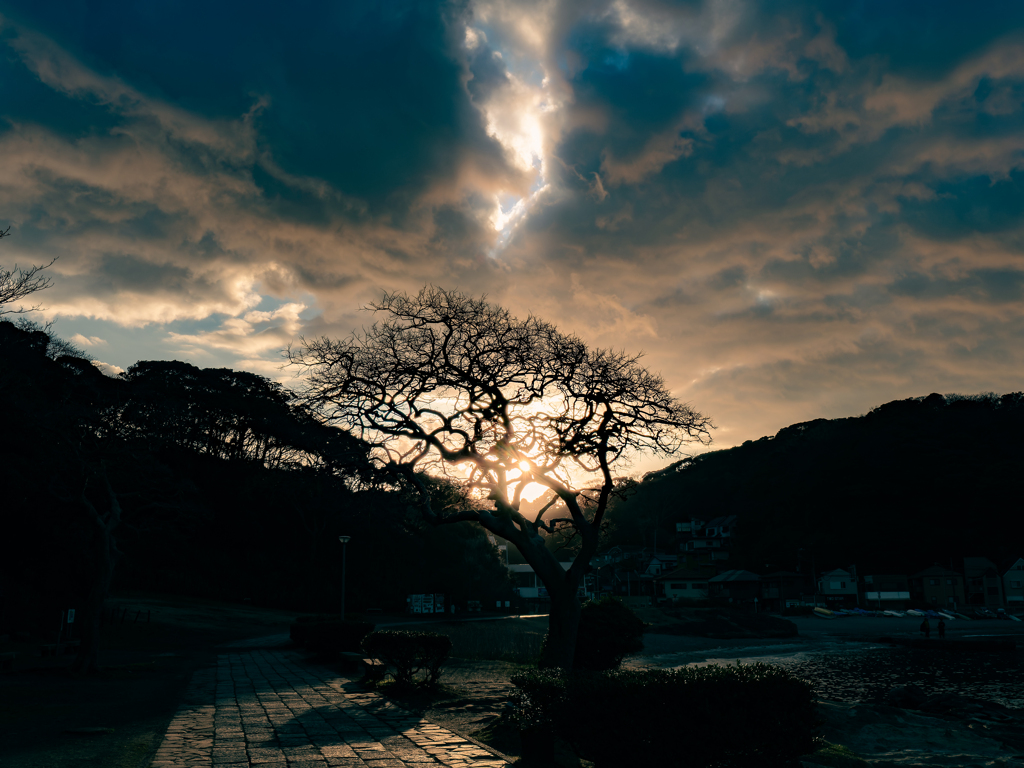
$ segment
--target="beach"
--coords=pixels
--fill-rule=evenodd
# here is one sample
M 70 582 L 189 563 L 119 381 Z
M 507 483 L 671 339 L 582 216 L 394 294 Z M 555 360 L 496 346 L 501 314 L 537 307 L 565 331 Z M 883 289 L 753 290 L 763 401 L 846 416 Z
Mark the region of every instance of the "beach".
M 959 620 L 947 622 L 946 641 L 938 640 L 934 627 L 927 648 L 909 648 L 878 641 L 884 637 L 900 639 L 920 638 L 920 618 L 845 617 L 833 620 L 805 617 L 793 619 L 800 636 L 782 639 L 719 639 L 647 633 L 644 651 L 624 662 L 630 668 L 674 668 L 693 665 L 761 662 L 780 665 L 813 686 L 818 697 L 825 740 L 851 748 L 868 766 L 943 767 L 1024 765 L 1024 622 L 1001 620 Z M 957 641 L 1010 638 L 1018 644 L 1015 652 L 992 653 L 961 650 Z M 906 706 L 914 698 L 931 703 L 934 712 L 923 712 Z M 811 759 L 804 766 L 816 765 Z

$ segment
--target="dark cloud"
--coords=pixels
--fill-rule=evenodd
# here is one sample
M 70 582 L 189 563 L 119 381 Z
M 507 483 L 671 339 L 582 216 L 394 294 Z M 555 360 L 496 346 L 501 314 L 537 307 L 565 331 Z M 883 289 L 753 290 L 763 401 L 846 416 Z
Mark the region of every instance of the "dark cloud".
M 920 273 L 908 274 L 895 281 L 890 289 L 894 295 L 913 297 L 919 299 L 938 299 L 954 296 L 985 304 L 994 303 L 1019 302 L 1024 296 L 1024 271 L 1008 269 L 983 269 L 970 271 L 958 279 L 930 277 Z
M 871 0 L 845 6 L 814 5 L 815 9 L 835 23 L 837 30 L 837 42 L 854 58 L 884 55 L 887 71 L 927 79 L 947 73 L 964 60 L 1007 32 L 1024 28 L 1024 7 L 1010 0 L 998 0 L 986 4 L 983 14 L 966 12 L 961 4 L 951 1 L 910 0 L 893 4 L 882 0 Z
M 338 190 L 381 206 L 383 199 L 409 199 L 458 167 L 466 154 L 477 154 L 500 170 L 503 162 L 501 147 L 486 135 L 479 112 L 468 101 L 462 84 L 463 68 L 457 57 L 463 11 L 453 3 L 395 2 L 384 4 L 313 2 L 296 9 L 274 3 L 214 4 L 194 1 L 156 7 L 125 0 L 105 4 L 68 3 L 58 15 L 35 4 L 15 4 L 17 20 L 44 31 L 101 74 L 119 77 L 150 96 L 164 99 L 209 118 L 238 118 L 261 99 L 266 101 L 257 118 L 263 140 L 280 166 L 289 173 L 322 179 Z M 43 99 L 30 116 L 37 121 L 69 125 Z M 262 179 L 271 196 L 282 197 L 286 192 Z
M 108 255 L 93 267 L 90 281 L 92 294 L 115 294 L 122 291 L 150 293 L 166 291 L 172 293 L 195 290 L 195 276 L 186 268 L 173 264 L 154 264 L 129 255 Z
M 775 432 L 789 422 L 864 412 L 880 402 L 932 392 L 1019 389 L 1024 303 L 1024 9 L 1003 2 L 972 14 L 951 3 L 675 2 L 624 0 L 590 3 L 493 0 L 282 5 L 82 3 L 15 3 L 0 22 L 5 57 L 0 85 L 1 214 L 18 230 L 6 252 L 23 261 L 61 255 L 53 311 L 82 319 L 85 337 L 120 338 L 102 323 L 160 328 L 164 352 L 269 372 L 275 344 L 293 333 L 344 333 L 370 319 L 357 310 L 384 290 L 414 290 L 427 282 L 489 295 L 521 315 L 531 311 L 599 345 L 645 351 L 682 397 L 714 415 L 724 444 Z

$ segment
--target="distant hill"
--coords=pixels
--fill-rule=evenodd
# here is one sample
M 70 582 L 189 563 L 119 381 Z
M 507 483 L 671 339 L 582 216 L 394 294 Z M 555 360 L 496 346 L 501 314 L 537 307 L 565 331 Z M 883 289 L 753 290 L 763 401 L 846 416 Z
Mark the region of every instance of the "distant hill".
M 610 514 L 619 542 L 653 544 L 653 531 L 658 530 L 660 550 L 673 543 L 676 522 L 727 514 L 738 515 L 739 528 L 730 565 L 756 569 L 795 569 L 801 547 L 806 565 L 813 556 L 818 570 L 851 564 L 870 569 L 906 571 L 938 563 L 959 566 L 963 556 L 984 555 L 998 562 L 1024 554 L 1024 392 L 1004 395 L 939 395 L 889 402 L 863 416 L 831 420 L 821 419 L 785 427 L 777 435 L 688 459 L 646 476 L 631 496 L 616 505 Z

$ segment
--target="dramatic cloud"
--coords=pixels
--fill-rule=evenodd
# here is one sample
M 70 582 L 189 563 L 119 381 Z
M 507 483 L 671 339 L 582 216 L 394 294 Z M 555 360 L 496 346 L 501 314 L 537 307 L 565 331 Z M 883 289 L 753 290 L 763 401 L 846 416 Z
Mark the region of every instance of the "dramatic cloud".
M 715 417 L 722 447 L 766 434 L 797 420 L 857 414 L 882 401 L 932 392 L 1019 391 L 1024 371 L 1024 9 L 1009 3 L 972 15 L 950 3 L 827 5 L 798 3 L 521 0 L 477 0 L 472 2 L 308 4 L 289 11 L 275 5 L 213 8 L 188 1 L 165 10 L 127 2 L 43 12 L 33 4 L 7 3 L 0 25 L 4 77 L 0 79 L 0 226 L 13 225 L 0 250 L 0 263 L 40 263 L 56 257 L 54 285 L 43 302 L 63 333 L 125 367 L 146 356 L 243 367 L 287 381 L 279 351 L 300 335 L 344 333 L 371 319 L 359 310 L 384 290 L 415 290 L 427 282 L 487 295 L 519 314 L 533 312 L 598 345 L 640 350 L 680 396 Z

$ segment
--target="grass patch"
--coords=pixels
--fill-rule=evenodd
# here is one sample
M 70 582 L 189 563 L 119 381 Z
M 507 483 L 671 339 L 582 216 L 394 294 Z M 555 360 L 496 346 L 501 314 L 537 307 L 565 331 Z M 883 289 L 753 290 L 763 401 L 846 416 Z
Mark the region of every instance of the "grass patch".
M 867 768 L 869 764 L 845 746 L 831 743 L 823 739 L 819 739 L 820 748 L 814 752 L 804 756 L 802 760 L 810 764 L 827 768 Z
M 453 641 L 450 656 L 470 660 L 492 660 L 523 664 L 535 663 L 539 656 L 547 625 L 546 619 L 518 619 L 511 618 L 489 621 L 457 622 L 433 624 L 430 630 L 447 635 Z

